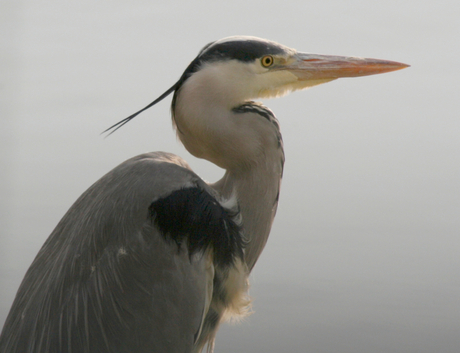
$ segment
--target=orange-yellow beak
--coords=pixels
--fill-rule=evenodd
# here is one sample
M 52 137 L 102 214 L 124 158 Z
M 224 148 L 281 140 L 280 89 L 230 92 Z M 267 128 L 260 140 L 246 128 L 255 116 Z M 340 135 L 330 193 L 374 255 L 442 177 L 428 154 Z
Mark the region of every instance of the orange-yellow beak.
M 323 55 L 301 53 L 297 53 L 293 56 L 294 62 L 278 68 L 281 70 L 287 70 L 298 77 L 298 81 L 315 80 L 332 80 L 345 77 L 357 77 L 384 73 L 402 69 L 410 66 L 409 65 L 397 62 L 384 60 L 341 56 Z

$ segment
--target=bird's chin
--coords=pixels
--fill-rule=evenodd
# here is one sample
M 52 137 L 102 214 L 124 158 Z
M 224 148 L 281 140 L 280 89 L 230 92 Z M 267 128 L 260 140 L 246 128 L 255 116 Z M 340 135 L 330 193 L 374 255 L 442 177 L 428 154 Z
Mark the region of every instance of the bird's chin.
M 300 80 L 300 79 L 295 81 L 276 88 L 277 89 L 265 89 L 258 92 L 257 98 L 276 98 L 284 96 L 292 92 L 305 89 L 335 80 L 337 78 L 328 78 L 326 79 Z
M 315 86 L 325 83 L 330 82 L 337 79 L 338 78 L 323 78 L 319 79 L 310 79 L 304 80 L 306 79 L 300 79 L 292 84 L 292 91 L 300 90 L 309 88 Z

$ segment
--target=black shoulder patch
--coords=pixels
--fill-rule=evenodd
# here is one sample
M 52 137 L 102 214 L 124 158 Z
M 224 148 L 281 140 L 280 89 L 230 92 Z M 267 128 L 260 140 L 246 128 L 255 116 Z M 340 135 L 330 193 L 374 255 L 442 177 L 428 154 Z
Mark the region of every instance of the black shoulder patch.
M 187 246 L 190 254 L 204 250 L 210 246 L 214 249 L 214 262 L 221 266 L 228 266 L 234 263 L 236 257 L 243 259 L 244 242 L 241 228 L 236 221 L 237 212 L 226 209 L 211 195 L 200 187 L 191 187 L 177 190 L 166 197 L 154 201 L 149 208 L 151 219 L 166 239 L 170 238 L 179 245 L 183 243 Z

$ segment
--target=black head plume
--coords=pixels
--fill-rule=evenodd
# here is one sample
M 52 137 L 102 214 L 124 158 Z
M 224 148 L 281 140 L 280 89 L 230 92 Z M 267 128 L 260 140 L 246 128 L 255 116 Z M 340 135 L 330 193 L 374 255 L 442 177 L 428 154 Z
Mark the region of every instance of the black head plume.
M 122 120 L 118 122 L 102 132 L 102 134 L 109 132 L 107 136 L 111 135 L 113 133 L 131 120 L 142 112 L 146 110 L 162 100 L 170 94 L 179 89 L 182 85 L 193 73 L 197 71 L 200 65 L 202 55 L 213 43 L 213 41 L 204 47 L 200 52 L 196 58 L 191 62 L 179 80 L 170 88 L 160 96 L 151 103 L 142 109 Z M 172 102 L 172 112 L 174 115 L 174 111 L 176 99 L 176 95 L 175 93 Z
M 152 102 L 142 109 L 118 122 L 102 132 L 102 134 L 109 132 L 107 136 L 111 135 L 113 133 L 131 120 L 142 112 L 146 110 L 162 100 L 177 89 L 180 83 L 181 82 L 177 82 L 170 88 L 160 96 Z

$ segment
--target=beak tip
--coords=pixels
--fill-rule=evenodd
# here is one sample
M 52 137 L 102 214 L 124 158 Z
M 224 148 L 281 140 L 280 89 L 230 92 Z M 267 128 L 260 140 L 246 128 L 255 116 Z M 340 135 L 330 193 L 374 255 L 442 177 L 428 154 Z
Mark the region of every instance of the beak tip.
M 403 63 L 398 62 L 394 62 L 393 68 L 390 70 L 388 72 L 392 71 L 396 71 L 404 69 L 410 67 L 410 65 Z M 385 70 L 384 72 L 381 73 L 383 73 L 386 72 Z
M 410 67 L 411 65 L 403 63 L 398 63 L 401 68 L 402 69 Z

